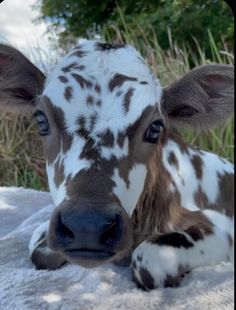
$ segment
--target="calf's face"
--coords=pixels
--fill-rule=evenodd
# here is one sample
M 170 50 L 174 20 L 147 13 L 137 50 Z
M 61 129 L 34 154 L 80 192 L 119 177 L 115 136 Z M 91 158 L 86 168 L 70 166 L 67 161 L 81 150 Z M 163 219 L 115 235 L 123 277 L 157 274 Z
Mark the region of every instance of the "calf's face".
M 219 66 L 197 70 L 163 91 L 159 83 L 153 76 L 136 50 L 129 46 L 105 44 L 92 41 L 87 41 L 70 52 L 54 69 L 50 76 L 44 81 L 44 75 L 22 55 L 12 48 L 0 46 L 0 62 L 3 66 L 0 73 L 5 82 L 0 81 L 0 92 L 1 106 L 9 110 L 14 106 L 21 110 L 25 107 L 31 110 L 37 120 L 45 151 L 47 162 L 47 171 L 50 190 L 56 207 L 52 216 L 48 236 L 48 243 L 51 248 L 62 253 L 71 261 L 87 267 L 92 267 L 105 262 L 121 258 L 133 247 L 133 230 L 131 218 L 141 196 L 148 184 L 152 183 L 157 173 L 153 167 L 153 160 L 161 161 L 162 140 L 167 133 L 167 118 L 177 123 L 188 123 L 196 127 L 203 124 L 199 117 L 213 119 L 205 107 L 209 105 L 210 97 L 217 98 L 216 94 L 220 96 L 222 106 L 222 98 L 228 98 L 232 80 L 232 66 Z M 225 115 L 219 118 L 213 110 L 212 114 L 216 120 L 224 120 L 233 110 L 225 104 L 227 108 L 225 113 L 218 109 L 218 114 Z M 210 91 L 201 93 L 202 88 Z M 199 88 L 200 78 L 203 86 Z M 224 83 L 224 93 L 221 87 Z
M 73 261 L 86 266 L 93 266 L 104 261 L 118 258 L 133 246 L 133 234 L 130 218 L 142 192 L 148 171 L 148 159 L 155 150 L 154 143 L 147 143 L 147 128 L 152 142 L 156 142 L 164 126 L 162 117 L 159 111 L 159 106 L 161 95 L 161 90 L 159 83 L 155 80 L 139 55 L 133 48 L 116 47 L 109 49 L 98 43 L 89 42 L 75 49 L 58 64 L 51 76 L 47 79 L 43 93 L 38 99 L 36 116 L 42 136 L 47 160 L 47 170 L 50 189 L 57 207 L 52 216 L 48 238 L 49 246 L 55 250 L 62 251 Z

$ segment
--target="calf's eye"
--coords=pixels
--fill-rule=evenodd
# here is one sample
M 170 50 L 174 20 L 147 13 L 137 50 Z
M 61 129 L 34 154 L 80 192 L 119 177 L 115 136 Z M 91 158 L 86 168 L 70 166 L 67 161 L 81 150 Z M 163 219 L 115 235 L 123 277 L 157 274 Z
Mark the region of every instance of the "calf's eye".
M 149 143 L 153 143 L 153 144 L 157 142 L 160 135 L 164 128 L 164 125 L 162 121 L 160 120 L 154 120 L 156 121 L 152 122 L 145 132 L 143 137 L 144 141 Z
M 37 111 L 34 115 L 35 119 L 36 118 L 38 125 L 39 133 L 41 136 L 45 136 L 50 134 L 50 126 L 46 116 L 42 111 Z

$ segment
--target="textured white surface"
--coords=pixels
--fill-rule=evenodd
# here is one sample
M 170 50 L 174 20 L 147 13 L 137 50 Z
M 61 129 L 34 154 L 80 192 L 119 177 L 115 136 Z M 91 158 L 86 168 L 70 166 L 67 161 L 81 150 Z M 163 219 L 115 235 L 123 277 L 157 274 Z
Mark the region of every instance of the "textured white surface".
M 42 222 L 49 218 L 53 208 L 49 194 L 20 188 L 0 188 L 0 310 L 7 310 L 42 310 L 46 309 L 87 310 L 91 309 L 102 310 L 126 310 L 133 309 L 137 310 L 156 309 L 164 310 L 171 309 L 177 310 L 181 309 L 215 309 L 233 309 L 234 305 L 233 299 L 234 289 L 233 266 L 229 263 L 223 263 L 214 267 L 206 267 L 197 269 L 187 276 L 179 288 L 157 289 L 150 292 L 145 292 L 137 288 L 131 280 L 131 274 L 129 268 L 117 267 L 110 264 L 90 270 L 78 266 L 68 265 L 56 271 L 36 271 L 29 260 L 28 251 L 28 243 L 34 229 Z

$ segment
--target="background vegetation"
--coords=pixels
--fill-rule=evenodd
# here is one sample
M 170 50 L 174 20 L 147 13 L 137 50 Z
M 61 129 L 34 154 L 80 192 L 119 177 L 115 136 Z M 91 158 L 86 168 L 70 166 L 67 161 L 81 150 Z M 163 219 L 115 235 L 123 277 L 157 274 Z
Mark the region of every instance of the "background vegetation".
M 230 10 L 223 1 L 180 0 L 172 1 L 149 1 L 146 5 L 139 1 L 118 1 L 119 6 L 113 1 L 102 1 L 98 3 L 93 1 L 71 0 L 64 1 L 42 0 L 41 18 L 48 19 L 50 23 L 58 33 L 60 38 L 60 47 L 65 50 L 74 41 L 76 36 L 93 37 L 98 35 L 106 40 L 124 42 L 134 45 L 142 54 L 154 72 L 160 79 L 163 86 L 167 85 L 190 70 L 191 67 L 206 63 L 215 62 L 233 64 L 234 59 L 232 51 L 233 43 L 233 18 Z M 36 128 L 31 119 L 14 115 L 6 114 L 0 116 L 0 186 L 8 186 L 12 185 L 28 187 L 39 189 L 47 189 L 47 184 L 45 170 L 45 162 L 41 143 Z M 181 133 L 185 139 L 197 147 L 217 153 L 231 161 L 234 161 L 234 122 L 232 118 L 228 123 L 221 127 L 203 134 L 192 131 L 182 131 Z
M 226 2 L 222 0 L 151 0 L 147 1 L 139 0 L 105 0 L 101 1 L 87 0 L 39 0 L 37 7 L 41 13 L 39 19 L 42 19 L 57 31 L 60 40 L 60 44 L 64 46 L 79 37 L 93 37 L 108 30 L 112 40 L 116 37 L 116 30 L 118 29 L 122 32 L 132 29 L 135 31 L 140 28 L 148 39 L 154 31 L 161 47 L 164 49 L 170 48 L 170 43 L 167 29 L 171 29 L 172 36 L 179 47 L 186 45 L 192 48 L 196 46 L 195 40 L 201 43 L 201 47 L 210 57 L 210 44 L 208 34 L 209 29 L 215 41 L 216 46 L 221 50 L 226 43 L 232 50 L 233 46 L 233 14 L 230 8 Z M 136 31 L 136 35 L 142 34 Z

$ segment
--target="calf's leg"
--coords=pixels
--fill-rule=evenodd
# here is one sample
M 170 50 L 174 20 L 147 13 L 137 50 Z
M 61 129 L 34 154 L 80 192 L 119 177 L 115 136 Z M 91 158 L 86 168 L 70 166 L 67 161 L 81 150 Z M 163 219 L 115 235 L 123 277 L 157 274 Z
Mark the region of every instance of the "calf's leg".
M 222 261 L 232 260 L 233 244 L 233 240 L 229 232 L 220 228 L 213 224 L 207 227 L 205 220 L 204 223 L 199 222 L 184 229 L 179 229 L 166 233 L 154 235 L 148 238 L 139 245 L 134 251 L 132 255 L 132 261 L 131 266 L 134 280 L 138 286 L 146 290 L 162 287 L 178 286 L 186 273 L 197 267 L 214 264 L 216 264 Z
M 65 258 L 63 257 L 61 253 L 52 250 L 48 247 L 47 242 L 47 233 L 49 225 L 49 221 L 46 221 L 41 224 L 33 233 L 28 247 L 29 248 L 30 256 L 31 260 L 37 269 L 44 269 L 53 270 L 58 268 L 65 264 L 67 262 Z

